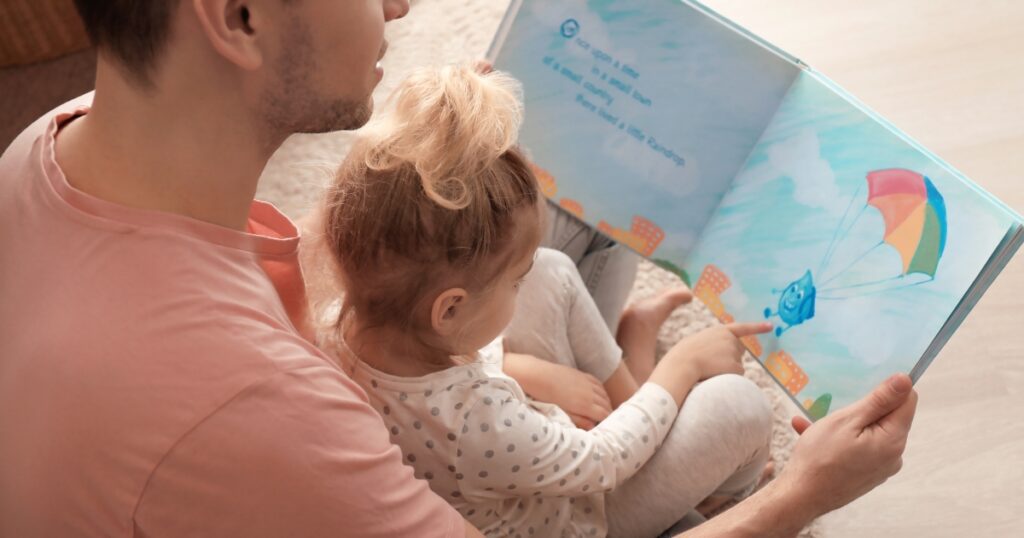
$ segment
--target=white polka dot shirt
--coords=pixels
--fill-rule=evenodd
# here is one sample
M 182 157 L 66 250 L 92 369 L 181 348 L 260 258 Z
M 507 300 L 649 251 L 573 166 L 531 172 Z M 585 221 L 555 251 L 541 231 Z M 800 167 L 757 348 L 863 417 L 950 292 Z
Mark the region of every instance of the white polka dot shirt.
M 594 429 L 587 431 L 575 427 L 559 407 L 530 400 L 516 382 L 501 372 L 502 347 L 500 339 L 480 351 L 480 361 L 416 378 L 403 378 L 376 371 L 364 363 L 357 363 L 352 377 L 368 392 L 371 403 L 381 414 L 391 434 L 391 439 L 402 448 L 404 461 L 439 494 L 487 536 L 606 536 L 604 494 L 631 477 L 654 453 L 674 421 L 678 410 L 667 390 L 649 382 Z

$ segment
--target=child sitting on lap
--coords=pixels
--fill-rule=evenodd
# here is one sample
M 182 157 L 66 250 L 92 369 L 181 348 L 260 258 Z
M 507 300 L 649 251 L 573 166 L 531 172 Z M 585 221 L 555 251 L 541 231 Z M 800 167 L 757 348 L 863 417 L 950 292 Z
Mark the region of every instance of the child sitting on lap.
M 741 373 L 739 336 L 768 331 L 769 324 L 737 324 L 705 330 L 673 346 L 638 390 L 620 360 L 622 355 L 568 260 L 551 251 L 537 251 L 542 229 L 542 205 L 536 179 L 515 144 L 521 112 L 516 82 L 499 72 L 481 75 L 467 68 L 450 67 L 416 74 L 403 83 L 396 94 L 395 111 L 359 141 L 341 167 L 325 213 L 325 239 L 335 259 L 345 293 L 330 350 L 367 393 L 414 472 L 486 534 L 533 536 L 655 536 L 712 493 L 740 499 L 756 486 L 767 459 L 771 414 L 758 388 L 735 374 Z M 512 351 L 548 356 L 612 381 L 617 407 L 590 431 L 577 428 L 563 409 L 531 400 L 516 381 L 503 373 L 504 343 L 499 337 L 508 326 Z M 653 334 L 638 329 L 637 338 L 623 340 L 626 354 L 653 352 Z M 660 320 L 681 300 L 678 294 L 659 298 Z M 529 309 L 515 315 L 517 297 L 526 277 L 530 285 L 523 293 Z M 616 374 L 623 380 L 621 392 L 614 389 Z

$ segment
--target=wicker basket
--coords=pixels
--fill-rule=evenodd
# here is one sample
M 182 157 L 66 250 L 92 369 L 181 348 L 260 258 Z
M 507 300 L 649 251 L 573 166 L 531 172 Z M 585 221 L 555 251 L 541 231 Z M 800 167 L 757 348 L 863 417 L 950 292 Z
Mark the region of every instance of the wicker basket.
M 0 5 L 0 67 L 22 65 L 51 59 L 87 48 L 89 44 L 85 31 L 71 0 L 1 0 Z

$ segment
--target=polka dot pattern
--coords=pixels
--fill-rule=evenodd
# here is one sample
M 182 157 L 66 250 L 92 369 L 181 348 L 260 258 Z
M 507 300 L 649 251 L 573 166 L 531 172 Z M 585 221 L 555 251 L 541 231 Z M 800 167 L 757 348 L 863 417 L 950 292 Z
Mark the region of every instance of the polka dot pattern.
M 391 376 L 359 377 L 367 372 L 357 369 L 355 379 L 367 391 L 372 405 L 380 412 L 391 440 L 401 448 L 404 462 L 487 536 L 569 536 L 605 536 L 604 494 L 629 477 L 648 459 L 674 419 L 675 407 L 661 388 L 648 384 L 600 425 L 600 434 L 577 429 L 565 413 L 552 406 L 534 408 L 517 383 L 498 377 L 488 377 L 487 364 L 468 364 L 429 377 L 401 381 Z

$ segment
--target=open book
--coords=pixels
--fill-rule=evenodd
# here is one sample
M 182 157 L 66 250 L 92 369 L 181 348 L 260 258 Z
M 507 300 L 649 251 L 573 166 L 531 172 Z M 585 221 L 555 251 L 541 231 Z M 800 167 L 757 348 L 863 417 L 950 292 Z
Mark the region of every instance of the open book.
M 570 212 L 680 276 L 720 320 L 773 321 L 774 333 L 745 339 L 744 344 L 812 420 L 859 399 L 890 374 L 901 371 L 917 380 L 1024 239 L 1021 217 L 808 66 L 696 2 L 676 0 L 513 0 L 488 55 L 496 66 L 523 82 L 526 114 L 520 140 L 534 164 L 546 195 Z

